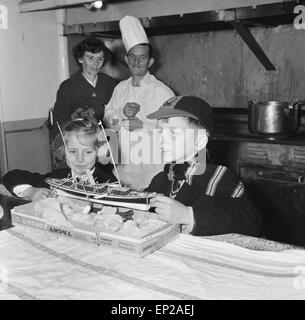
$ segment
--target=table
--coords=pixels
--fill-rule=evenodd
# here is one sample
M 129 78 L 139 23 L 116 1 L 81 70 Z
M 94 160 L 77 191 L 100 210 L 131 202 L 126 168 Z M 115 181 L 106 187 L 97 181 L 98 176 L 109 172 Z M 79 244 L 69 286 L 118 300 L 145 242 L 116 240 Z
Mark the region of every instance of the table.
M 136 257 L 129 254 L 89 243 L 17 224 L 15 228 L 0 231 L 0 299 L 92 299 L 115 300 L 133 299 L 138 300 L 159 300 L 170 299 L 174 300 L 229 299 L 305 299 L 305 251 L 291 246 L 280 245 L 272 242 L 278 251 L 268 251 L 263 246 L 254 251 L 228 242 L 244 242 L 249 246 L 249 242 L 257 241 L 262 243 L 263 239 L 256 239 L 234 234 L 211 237 L 196 237 L 180 233 L 179 238 L 157 251 L 143 258 Z

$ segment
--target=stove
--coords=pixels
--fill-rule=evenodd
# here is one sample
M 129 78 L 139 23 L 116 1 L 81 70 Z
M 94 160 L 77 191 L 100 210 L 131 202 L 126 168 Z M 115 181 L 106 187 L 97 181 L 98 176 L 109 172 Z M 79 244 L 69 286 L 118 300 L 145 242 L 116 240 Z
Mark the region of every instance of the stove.
M 216 116 L 216 132 L 214 137 L 208 144 L 209 159 L 212 163 L 226 165 L 235 171 L 242 179 L 251 199 L 263 216 L 263 237 L 269 239 L 301 246 L 305 246 L 305 128 L 301 126 L 298 134 L 290 137 L 264 137 L 251 134 L 248 130 L 246 117 L 239 114 L 232 118 L 232 112 L 222 115 L 221 120 L 217 122 L 220 118 Z

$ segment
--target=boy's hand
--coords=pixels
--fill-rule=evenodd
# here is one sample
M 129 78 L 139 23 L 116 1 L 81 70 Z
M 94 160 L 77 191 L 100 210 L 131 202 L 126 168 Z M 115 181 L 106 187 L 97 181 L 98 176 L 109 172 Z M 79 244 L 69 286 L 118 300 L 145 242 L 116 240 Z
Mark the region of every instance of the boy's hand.
M 188 207 L 184 205 L 178 201 L 162 195 L 157 195 L 151 199 L 150 203 L 150 207 L 155 207 L 155 211 L 158 215 L 159 219 L 175 224 L 191 224 L 191 219 Z
M 34 202 L 35 201 L 36 201 L 50 197 L 51 197 L 52 194 L 50 190 L 45 188 L 28 187 L 27 189 L 23 191 L 20 195 Z

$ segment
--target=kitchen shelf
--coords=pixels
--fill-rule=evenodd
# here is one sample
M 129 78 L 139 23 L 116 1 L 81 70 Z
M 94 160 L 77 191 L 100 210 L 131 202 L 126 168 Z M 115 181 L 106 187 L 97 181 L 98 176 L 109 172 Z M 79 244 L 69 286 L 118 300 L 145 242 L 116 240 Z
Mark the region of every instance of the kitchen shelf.
M 290 1 L 287 0 L 269 4 L 256 5 L 218 10 L 213 10 L 201 12 L 175 14 L 164 16 L 140 18 L 148 36 L 168 34 L 201 32 L 206 31 L 229 29 L 235 29 L 266 70 L 271 71 L 275 71 L 275 66 L 266 54 L 263 49 L 251 33 L 248 27 L 255 27 L 259 26 L 268 27 L 273 27 L 284 24 L 292 24 L 296 15 L 294 11 L 295 6 L 301 2 L 300 0 Z M 89 34 L 96 36 L 107 37 L 120 38 L 119 21 L 112 20 L 100 22 L 72 24 L 64 26 L 64 35 Z
M 275 3 L 253 6 L 235 8 L 220 10 L 215 10 L 200 12 L 153 17 L 148 17 L 140 18 L 148 36 L 157 35 L 195 32 L 225 29 L 234 29 L 233 23 L 238 21 L 247 27 L 255 27 L 259 26 L 268 27 L 273 27 L 284 24 L 292 24 L 295 16 L 293 12 L 294 7 L 302 1 L 279 1 Z M 66 24 L 64 27 L 64 35 L 70 35 L 88 34 L 93 33 L 97 35 L 116 38 L 120 36 L 119 21 L 110 20 L 112 21 L 106 21 L 91 23 Z
M 211 141 L 217 141 L 240 142 L 251 142 L 255 143 L 276 144 L 288 145 L 301 146 L 305 146 L 305 131 L 303 131 L 289 138 L 285 138 L 269 139 L 263 136 L 255 135 L 250 133 L 248 134 L 225 133 L 223 133 L 216 132 L 213 137 Z

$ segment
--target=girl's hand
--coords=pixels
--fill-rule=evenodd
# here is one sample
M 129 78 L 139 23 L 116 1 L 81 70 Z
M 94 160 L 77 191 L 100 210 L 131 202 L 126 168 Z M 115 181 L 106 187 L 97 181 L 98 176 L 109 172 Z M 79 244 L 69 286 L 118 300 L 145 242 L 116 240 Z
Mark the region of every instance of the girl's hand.
M 170 198 L 163 195 L 157 195 L 151 199 L 150 203 L 150 207 L 155 207 L 155 211 L 160 219 L 174 224 L 190 224 L 191 220 L 190 213 L 188 207 L 184 205 L 178 201 Z
M 27 189 L 23 191 L 20 195 L 34 202 L 35 201 L 36 201 L 47 198 L 52 196 L 51 190 L 44 188 L 28 187 Z

